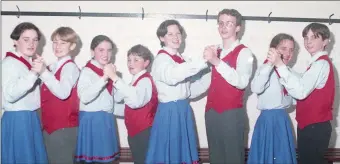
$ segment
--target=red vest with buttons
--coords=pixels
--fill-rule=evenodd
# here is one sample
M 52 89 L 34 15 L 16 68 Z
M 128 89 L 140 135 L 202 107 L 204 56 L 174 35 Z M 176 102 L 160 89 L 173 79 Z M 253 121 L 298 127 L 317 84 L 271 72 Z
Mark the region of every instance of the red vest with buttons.
M 70 95 L 67 99 L 62 100 L 55 96 L 53 94 L 47 87 L 44 83 L 41 89 L 41 105 L 42 119 L 43 129 L 50 134 L 59 129 L 66 128 L 77 127 L 78 125 L 79 103 L 79 99 L 77 93 L 77 88 L 76 86 L 72 88 Z M 55 76 L 57 80 L 60 80 L 60 75 L 63 68 L 65 64 L 70 63 L 75 63 L 71 60 L 68 60 L 56 71 Z
M 216 66 L 212 66 L 212 77 L 210 86 L 208 90 L 207 102 L 206 107 L 206 112 L 212 109 L 219 113 L 221 113 L 227 110 L 230 110 L 243 107 L 243 100 L 244 90 L 239 89 L 229 84 L 217 71 L 215 67 Z M 236 47 L 236 48 L 223 58 L 221 60 L 224 62 L 228 63 L 229 66 L 235 69 L 236 69 L 236 64 L 239 53 L 243 48 L 247 48 L 244 45 L 240 44 L 240 45 Z M 221 50 L 218 50 L 218 56 L 221 52 Z
M 335 95 L 335 82 L 334 75 L 333 66 L 328 56 L 329 55 L 324 55 L 320 57 L 316 60 L 325 60 L 329 63 L 330 69 L 328 78 L 326 83 L 324 87 L 320 89 L 314 89 L 309 96 L 302 100 L 298 100 L 297 102 L 296 111 L 296 119 L 298 123 L 298 128 L 302 129 L 307 126 L 311 124 L 323 122 L 327 121 L 332 120 L 333 116 L 332 115 L 333 104 Z
M 150 74 L 149 73 L 145 73 L 139 77 L 134 83 L 133 86 L 136 86 L 141 79 L 145 78 L 149 78 L 151 82 L 152 86 L 152 95 L 150 100 L 146 105 L 142 107 L 137 109 L 133 109 L 126 105 L 125 106 L 125 115 L 124 113 L 125 119 L 125 124 L 127 128 L 128 134 L 131 138 L 132 137 L 144 130 L 152 126 L 154 118 L 157 108 L 158 100 L 156 87 Z

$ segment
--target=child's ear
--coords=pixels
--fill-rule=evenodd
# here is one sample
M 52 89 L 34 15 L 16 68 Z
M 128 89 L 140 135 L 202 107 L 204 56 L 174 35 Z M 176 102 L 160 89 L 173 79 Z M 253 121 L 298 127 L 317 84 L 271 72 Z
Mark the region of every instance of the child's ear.
M 240 26 L 236 26 L 236 30 L 234 30 L 238 33 L 241 29 L 241 26 L 239 25 Z
M 73 51 L 76 47 L 76 43 L 72 43 L 70 47 L 70 51 L 71 49 Z
M 164 37 L 159 37 L 159 40 L 162 42 L 164 42 L 165 38 L 164 40 Z
M 91 51 L 91 58 L 93 59 L 95 55 L 94 51 L 92 49 Z
M 144 64 L 144 68 L 147 68 L 149 66 L 150 62 L 150 60 L 145 60 Z
M 326 47 L 329 43 L 330 42 L 332 41 L 329 39 L 325 39 L 323 42 L 323 47 Z
M 15 47 L 17 46 L 18 42 L 17 40 L 13 40 L 13 43 Z

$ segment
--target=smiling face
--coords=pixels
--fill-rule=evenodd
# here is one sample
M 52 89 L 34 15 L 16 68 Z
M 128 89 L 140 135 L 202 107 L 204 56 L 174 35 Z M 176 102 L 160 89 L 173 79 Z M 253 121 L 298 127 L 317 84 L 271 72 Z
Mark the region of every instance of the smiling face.
M 21 34 L 18 40 L 14 40 L 14 44 L 16 48 L 16 50 L 22 54 L 23 55 L 27 57 L 31 57 L 35 55 L 38 45 L 39 41 L 38 37 L 38 33 L 35 30 L 31 29 L 27 29 Z
M 55 55 L 58 59 L 62 58 L 68 55 L 69 55 L 70 51 L 71 51 L 75 48 L 75 44 L 73 43 L 62 40 L 61 40 L 59 35 L 57 35 L 53 40 L 53 46 L 52 44 L 53 50 L 53 51 Z
M 164 43 L 165 47 L 175 50 L 179 49 L 182 42 L 182 35 L 180 31 L 178 26 L 175 24 L 171 25 L 170 24 L 167 28 L 167 32 L 164 37 L 159 37 L 160 40 Z
M 94 58 L 101 66 L 105 66 L 107 64 L 111 62 L 112 52 L 112 44 L 109 42 L 104 40 L 95 47 L 94 50 L 91 51 Z

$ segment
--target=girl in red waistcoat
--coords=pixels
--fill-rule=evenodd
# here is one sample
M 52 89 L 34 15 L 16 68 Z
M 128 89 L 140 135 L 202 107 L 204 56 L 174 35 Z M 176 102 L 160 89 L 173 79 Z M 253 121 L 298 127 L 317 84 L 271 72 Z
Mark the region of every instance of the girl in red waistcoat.
M 311 56 L 311 59 L 308 67 L 302 76 L 298 76 L 289 71 L 288 67 L 283 63 L 278 54 L 270 54 L 267 59 L 276 66 L 281 77 L 280 81 L 285 87 L 290 95 L 297 100 L 296 113 L 296 119 L 298 124 L 297 131 L 297 136 L 299 163 L 304 164 L 309 164 L 313 163 L 322 164 L 328 162 L 324 159 L 324 155 L 327 149 L 331 135 L 332 129 L 330 121 L 333 117 L 332 112 L 335 94 L 335 81 L 333 65 L 325 49 L 329 42 L 330 34 L 331 34 L 329 29 L 326 25 L 318 23 L 311 23 L 303 29 L 302 35 L 304 39 L 304 46 Z
M 32 63 L 32 58 L 36 55 L 36 52 L 41 36 L 40 30 L 33 24 L 28 22 L 23 22 L 16 26 L 10 36 L 14 43 L 15 50 L 7 53 L 1 64 L 2 64 L 2 82 L 3 100 L 2 105 L 4 112 L 1 121 L 1 163 L 6 164 L 27 164 L 48 163 L 45 147 L 42 135 L 40 120 L 36 111 L 40 106 L 40 89 L 38 81 L 39 74 L 45 69 L 43 63 Z
M 109 76 L 115 83 L 114 87 L 117 90 L 114 96 L 115 101 L 119 102 L 123 100 L 125 104 L 125 123 L 128 133 L 128 141 L 133 158 L 135 164 L 144 164 L 146 154 L 148 146 L 149 140 L 150 131 L 154 118 L 158 102 L 156 87 L 147 69 L 151 64 L 153 55 L 148 48 L 141 45 L 135 45 L 127 52 L 128 58 L 127 64 L 130 74 L 133 76 L 130 85 L 129 85 L 124 82 L 117 76 L 115 72 Z
M 57 59 L 57 61 L 49 66 L 41 75 L 40 78 L 43 82 L 41 90 L 41 111 L 43 130 L 43 134 L 47 152 L 49 163 L 73 163 L 77 136 L 79 101 L 76 90 L 76 84 L 78 80 L 80 72 L 78 67 L 74 62 L 72 58 L 72 51 L 76 48 L 78 41 L 78 36 L 72 28 L 68 27 L 60 27 L 52 33 L 51 37 L 53 52 Z
M 113 81 L 107 76 L 115 70 L 110 60 L 117 48 L 110 38 L 104 35 L 99 35 L 94 37 L 91 43 L 91 52 L 92 58 L 84 67 L 81 72 L 77 86 L 77 90 L 80 101 L 79 124 L 77 142 L 76 154 L 75 158 L 77 162 L 86 163 L 112 163 L 119 155 L 117 131 L 116 130 L 116 122 L 113 113 Z

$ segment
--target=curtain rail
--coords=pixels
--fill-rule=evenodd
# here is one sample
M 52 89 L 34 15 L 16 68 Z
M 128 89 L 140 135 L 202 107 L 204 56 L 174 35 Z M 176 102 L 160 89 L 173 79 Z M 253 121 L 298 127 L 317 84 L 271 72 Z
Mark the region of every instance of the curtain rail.
M 207 22 L 210 18 L 216 20 L 217 15 L 208 15 L 208 9 L 206 15 L 184 14 L 174 14 L 152 13 L 144 13 L 144 8 L 142 13 L 104 13 L 86 12 L 82 12 L 79 6 L 79 12 L 46 12 L 24 11 L 20 11 L 18 7 L 18 11 L 1 11 L 1 15 L 6 16 L 16 16 L 20 19 L 20 16 L 58 16 L 73 17 L 77 17 L 80 19 L 83 17 L 117 17 L 140 18 L 156 18 L 177 19 L 205 19 Z M 334 23 L 340 23 L 340 19 L 330 19 L 334 14 L 330 15 L 329 18 L 310 18 L 288 17 L 270 17 L 271 13 L 267 16 L 243 16 L 243 20 L 258 21 L 266 21 L 269 23 L 274 21 L 289 22 L 314 22 L 327 23 L 330 25 Z

